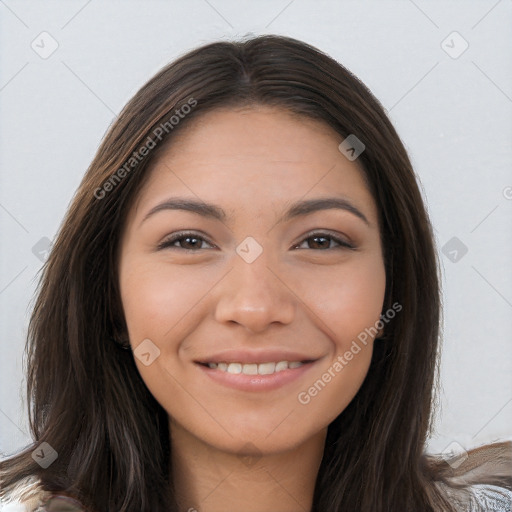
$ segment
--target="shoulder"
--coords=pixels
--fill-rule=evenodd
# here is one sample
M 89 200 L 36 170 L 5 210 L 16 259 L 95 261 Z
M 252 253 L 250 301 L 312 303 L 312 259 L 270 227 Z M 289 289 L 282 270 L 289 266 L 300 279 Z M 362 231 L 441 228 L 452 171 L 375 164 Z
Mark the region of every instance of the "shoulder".
M 485 483 L 487 484 L 473 484 L 461 488 L 453 487 L 445 487 L 445 495 L 458 512 L 512 512 L 512 491 L 505 487 Z
M 75 500 L 65 496 L 55 495 L 42 489 L 38 480 L 34 477 L 27 477 L 19 482 L 8 494 L 0 499 L 0 512 L 84 512 L 85 509 Z
M 33 512 L 42 505 L 51 495 L 43 490 L 38 479 L 32 475 L 17 482 L 13 488 L 11 488 L 7 494 L 3 493 L 0 502 L 0 512 Z
M 468 488 L 470 495 L 470 507 L 468 512 L 478 512 L 482 511 L 501 512 L 510 512 L 512 509 L 512 491 L 504 487 L 487 484 L 477 484 Z
M 425 460 L 427 464 L 429 476 L 434 486 L 442 497 L 454 505 L 455 509 L 461 512 L 512 512 L 512 444 L 511 440 L 506 440 L 470 449 L 462 456 L 458 454 L 447 457 L 442 454 L 428 455 Z
M 0 512 L 85 512 L 85 509 L 74 499 L 64 496 L 53 496 L 48 499 L 38 503 L 22 501 L 12 501 L 4 505 L 0 504 Z

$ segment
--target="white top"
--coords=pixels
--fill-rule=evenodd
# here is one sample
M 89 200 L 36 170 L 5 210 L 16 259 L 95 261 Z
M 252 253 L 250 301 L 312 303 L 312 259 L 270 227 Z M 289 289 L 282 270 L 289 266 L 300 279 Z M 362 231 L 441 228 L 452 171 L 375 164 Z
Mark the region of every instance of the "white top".
M 471 500 L 470 507 L 466 512 L 512 512 L 512 491 L 505 488 L 486 484 L 479 484 L 471 486 L 472 495 Z

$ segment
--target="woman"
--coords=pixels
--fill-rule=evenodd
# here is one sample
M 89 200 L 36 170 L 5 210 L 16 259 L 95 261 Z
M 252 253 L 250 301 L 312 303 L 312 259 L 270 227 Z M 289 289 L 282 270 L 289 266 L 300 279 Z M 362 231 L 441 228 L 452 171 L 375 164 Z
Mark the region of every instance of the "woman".
M 407 153 L 379 102 L 358 79 L 328 56 L 299 41 L 279 36 L 262 36 L 239 42 L 218 42 L 191 51 L 158 73 L 128 103 L 108 132 L 75 197 L 46 264 L 28 332 L 28 389 L 34 445 L 0 464 L 2 496 L 23 500 L 30 510 L 150 511 L 406 511 L 509 510 L 511 498 L 510 441 L 471 450 L 464 461 L 425 454 L 436 381 L 440 310 L 439 274 L 431 227 Z

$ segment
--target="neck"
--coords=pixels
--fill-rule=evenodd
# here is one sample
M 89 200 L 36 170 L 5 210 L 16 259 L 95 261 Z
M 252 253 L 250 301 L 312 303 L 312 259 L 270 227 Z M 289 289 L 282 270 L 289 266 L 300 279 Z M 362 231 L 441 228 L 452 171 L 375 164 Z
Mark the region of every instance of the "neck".
M 269 454 L 262 454 L 252 445 L 255 451 L 250 454 L 251 450 L 247 449 L 245 456 L 220 450 L 202 441 L 173 422 L 171 429 L 171 465 L 176 498 L 181 511 L 222 512 L 229 510 L 242 510 L 246 512 L 311 512 L 315 483 L 324 450 L 326 429 L 289 451 Z

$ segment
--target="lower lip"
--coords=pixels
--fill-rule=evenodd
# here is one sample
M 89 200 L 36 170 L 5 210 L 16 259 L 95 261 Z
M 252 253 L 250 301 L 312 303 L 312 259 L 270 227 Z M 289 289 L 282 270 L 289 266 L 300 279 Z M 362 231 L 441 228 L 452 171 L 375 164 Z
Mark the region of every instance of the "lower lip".
M 304 364 L 297 368 L 290 368 L 268 375 L 247 375 L 242 373 L 238 374 L 233 374 L 217 369 L 213 369 L 198 363 L 195 364 L 210 378 L 214 381 L 229 387 L 244 391 L 269 391 L 279 388 L 296 380 L 306 373 L 314 365 L 314 361 Z

